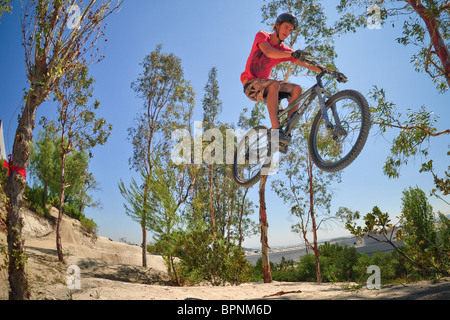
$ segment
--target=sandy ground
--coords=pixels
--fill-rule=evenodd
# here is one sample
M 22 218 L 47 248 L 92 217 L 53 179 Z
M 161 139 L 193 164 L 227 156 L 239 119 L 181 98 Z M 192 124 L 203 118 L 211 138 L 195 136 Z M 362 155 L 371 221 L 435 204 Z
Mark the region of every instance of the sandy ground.
M 63 218 L 62 241 L 66 259 L 66 265 L 57 261 L 54 226 L 50 223 L 27 212 L 25 216 L 25 237 L 26 252 L 29 258 L 27 270 L 33 299 L 80 300 L 183 300 L 190 299 L 213 300 L 243 300 L 266 299 L 309 300 L 325 299 L 338 300 L 393 299 L 413 300 L 418 299 L 450 299 L 450 279 L 443 279 L 440 283 L 421 282 L 412 284 L 388 285 L 382 286 L 381 290 L 369 290 L 352 283 L 340 283 L 330 284 L 274 282 L 270 284 L 252 283 L 235 286 L 214 287 L 210 286 L 182 287 L 171 287 L 164 262 L 160 256 L 148 255 L 148 268 L 141 267 L 141 247 L 111 241 L 103 237 L 91 237 L 82 232 L 79 222 L 67 217 Z M 70 265 L 76 265 L 80 270 L 79 285 L 80 289 L 70 289 L 67 285 L 67 280 L 71 276 L 66 272 Z M 0 274 L 0 299 L 7 299 L 8 295 L 7 271 L 3 270 Z M 0 231 L 0 244 L 5 243 L 6 236 Z M 51 212 L 52 216 L 56 216 L 57 212 L 54 208 Z

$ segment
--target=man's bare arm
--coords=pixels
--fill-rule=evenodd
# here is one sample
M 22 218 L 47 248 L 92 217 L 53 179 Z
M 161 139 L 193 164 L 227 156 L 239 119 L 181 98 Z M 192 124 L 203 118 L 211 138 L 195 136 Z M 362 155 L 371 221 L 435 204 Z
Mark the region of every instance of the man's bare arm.
M 267 43 L 266 42 L 262 42 L 258 44 L 258 45 L 261 50 L 268 58 L 275 59 L 291 58 L 292 56 L 292 52 L 286 51 L 282 51 L 274 48 Z M 297 60 L 293 62 L 303 67 L 307 68 L 312 71 L 320 73 L 323 70 L 318 67 L 297 59 Z
M 311 65 L 304 61 L 299 60 L 295 60 L 297 61 L 292 62 L 298 65 L 306 68 L 312 71 L 320 73 L 321 71 L 322 73 L 322 69 L 317 66 Z

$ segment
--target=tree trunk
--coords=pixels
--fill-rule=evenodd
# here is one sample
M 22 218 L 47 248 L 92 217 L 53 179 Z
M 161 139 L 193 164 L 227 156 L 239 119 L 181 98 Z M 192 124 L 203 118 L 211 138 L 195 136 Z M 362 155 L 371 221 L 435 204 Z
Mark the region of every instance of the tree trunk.
M 62 219 L 64 211 L 64 206 L 65 188 L 66 190 L 65 181 L 65 165 L 66 155 L 64 151 L 62 151 L 61 164 L 61 179 L 60 184 L 61 182 L 60 195 L 60 205 L 58 217 L 57 221 L 56 236 L 56 246 L 57 250 L 58 258 L 60 262 L 65 263 L 64 260 L 63 250 L 61 236 L 61 231 Z M 62 141 L 61 143 L 64 150 L 64 135 L 62 135 Z
M 43 194 L 42 198 L 42 202 L 43 208 L 46 208 L 47 196 L 48 191 L 48 187 L 47 183 L 44 183 Z
M 61 230 L 63 211 L 63 203 L 60 202 L 60 206 L 58 215 L 56 233 L 56 244 L 58 259 L 60 262 L 65 263 L 64 258 L 62 245 L 61 234 Z M 61 198 L 60 196 L 60 200 L 61 202 Z M 64 196 L 63 194 L 62 197 Z
M 231 228 L 233 213 L 234 212 L 235 200 L 234 195 L 231 200 L 231 204 L 228 209 L 228 214 L 227 231 L 227 240 L 229 244 L 231 241 Z
M 322 283 L 321 268 L 320 263 L 320 259 L 317 240 L 316 234 L 314 237 L 314 246 L 313 251 L 315 256 L 315 260 L 316 272 L 317 283 Z
M 238 245 L 240 251 L 242 248 L 243 236 L 242 223 L 244 212 L 244 210 L 245 200 L 249 189 L 247 187 L 242 200 L 241 208 L 239 216 L 238 229 L 239 227 L 239 243 Z
M 433 46 L 437 53 L 441 61 L 445 75 L 449 87 L 450 89 L 450 54 L 440 33 L 436 19 L 430 16 L 430 14 L 420 1 L 414 0 L 404 0 L 412 6 L 412 7 L 422 19 L 425 23 L 429 32 Z
M 313 172 L 313 165 L 312 160 L 310 154 L 308 163 L 309 169 L 309 179 L 310 187 L 309 185 L 310 203 L 310 214 L 312 223 L 313 241 L 313 246 L 312 248 L 315 256 L 316 272 L 317 282 L 320 283 L 322 282 L 320 263 L 320 259 L 318 247 L 317 228 L 315 216 L 314 205 L 314 195 Z
M 213 167 L 212 163 L 209 167 L 210 171 L 209 177 L 209 181 L 210 195 L 209 194 L 210 200 L 210 211 L 212 222 L 213 234 L 213 238 L 215 241 L 216 237 L 216 222 L 214 210 L 213 201 Z
M 28 279 L 25 271 L 26 259 L 24 252 L 24 241 L 22 237 L 23 219 L 21 209 L 23 202 L 23 196 L 26 184 L 26 177 L 21 176 L 17 171 L 10 170 L 11 174 L 7 180 L 6 195 L 9 202 L 6 207 L 7 211 L 6 222 L 7 227 L 8 257 L 9 262 L 8 269 L 10 289 L 9 296 L 10 300 L 25 300 L 30 298 L 28 283 Z M 46 98 L 45 94 L 40 86 L 32 85 L 16 131 L 14 142 L 11 162 L 9 166 L 16 166 L 25 170 L 28 168 L 34 129 L 37 108 Z
M 142 265 L 143 267 L 147 267 L 147 215 L 147 204 L 149 197 L 150 199 L 149 191 L 150 193 L 149 181 L 149 177 L 151 174 L 151 170 L 150 173 L 147 177 L 145 183 L 144 193 L 143 206 L 143 210 L 141 219 L 142 239 Z
M 178 276 L 178 275 L 174 261 L 174 256 L 170 254 L 168 257 L 168 259 L 170 262 L 169 271 L 169 275 L 173 283 L 173 279 L 175 278 L 175 280 L 174 284 L 177 286 L 181 286 L 180 280 Z M 174 278 L 171 274 L 173 271 L 174 276 Z
M 143 267 L 147 267 L 147 235 L 145 223 L 142 227 L 142 264 Z
M 265 187 L 268 176 L 264 175 L 261 180 L 260 185 L 259 191 L 260 205 L 260 209 L 259 213 L 260 215 L 261 235 L 262 253 L 263 275 L 264 279 L 264 283 L 272 283 L 272 279 L 271 270 L 268 251 L 269 247 L 268 242 L 268 226 L 266 210 L 265 193 Z
M 28 278 L 25 271 L 26 261 L 26 257 L 24 253 L 24 241 L 22 238 L 23 218 L 20 212 L 21 203 L 20 205 L 10 200 L 10 205 L 7 206 L 7 216 L 6 220 L 7 228 L 8 255 L 9 263 L 8 269 L 10 289 L 9 296 L 9 300 L 26 300 L 30 298 L 30 295 L 28 285 Z M 17 197 L 22 201 L 22 197 L 21 195 Z M 16 174 L 11 175 L 16 177 Z

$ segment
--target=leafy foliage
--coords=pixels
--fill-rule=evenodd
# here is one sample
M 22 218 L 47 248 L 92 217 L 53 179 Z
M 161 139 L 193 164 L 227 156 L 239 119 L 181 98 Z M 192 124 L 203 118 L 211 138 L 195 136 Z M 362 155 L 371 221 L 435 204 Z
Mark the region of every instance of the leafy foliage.
M 321 263 L 324 265 L 323 270 L 323 276 L 331 282 L 342 281 L 350 281 L 356 278 L 354 274 L 353 266 L 356 265 L 358 259 L 356 249 L 352 247 L 343 247 L 336 244 L 332 244 L 326 243 L 321 245 L 319 250 L 321 258 Z
M 432 112 L 427 110 L 424 105 L 416 111 L 411 109 L 407 109 L 406 115 L 398 111 L 396 104 L 386 99 L 386 91 L 375 86 L 369 94 L 370 98 L 376 103 L 376 107 L 372 108 L 373 114 L 373 123 L 379 126 L 381 133 L 385 133 L 388 128 L 395 128 L 400 129 L 399 135 L 393 140 L 390 155 L 387 159 L 384 168 L 384 173 L 391 178 L 395 178 L 399 176 L 399 170 L 402 165 L 408 163 L 409 158 L 413 157 L 420 154 L 426 157 L 428 155 L 429 141 L 429 137 L 435 137 L 446 134 L 450 134 L 450 130 L 444 130 L 439 132 L 435 125 L 439 117 Z
M 177 266 L 182 283 L 186 282 L 190 284 L 197 283 L 206 280 L 215 286 L 227 284 L 231 284 L 235 285 L 246 282 L 250 279 L 251 270 L 249 262 L 245 258 L 243 251 L 233 244 L 221 237 L 214 238 L 212 233 L 206 231 L 205 224 L 202 228 L 200 224 L 198 229 L 177 232 L 173 234 L 169 241 L 160 240 L 160 248 L 165 251 L 172 249 L 174 254 L 179 260 Z
M 412 45 L 417 47 L 417 52 L 409 59 L 417 72 L 426 72 L 435 84 L 437 89 L 440 93 L 444 93 L 449 89 L 450 83 L 450 64 L 448 61 L 448 50 L 450 42 L 450 4 L 445 0 L 409 1 L 410 0 L 399 1 L 392 0 L 384 1 L 354 0 L 341 0 L 337 8 L 342 17 L 335 24 L 336 31 L 342 34 L 348 32 L 355 32 L 357 28 L 363 27 L 367 27 L 367 22 L 373 14 L 366 9 L 371 5 L 376 5 L 380 10 L 381 25 L 385 25 L 389 22 L 394 28 L 396 24 L 402 24 L 402 36 L 396 39 L 398 43 L 407 46 Z
M 0 0 L 0 20 L 4 12 L 8 13 L 11 13 L 13 8 L 11 4 L 12 0 Z
M 53 1 L 29 0 L 22 7 L 22 43 L 24 47 L 26 72 L 29 83 L 29 87 L 25 95 L 25 105 L 20 116 L 14 140 L 12 155 L 12 165 L 28 169 L 36 112 L 38 108 L 50 95 L 55 89 L 64 74 L 76 66 L 76 62 L 88 63 L 86 56 L 90 55 L 90 61 L 100 61 L 104 56 L 100 55 L 96 47 L 97 41 L 105 35 L 101 25 L 105 19 L 121 5 L 122 1 L 118 0 L 116 6 L 111 5 L 115 0 L 93 1 L 84 6 L 75 30 L 66 27 L 69 19 L 69 5 L 75 5 L 77 1 L 67 0 Z M 13 173 L 8 181 L 6 190 L 9 203 L 7 210 L 8 244 L 10 248 L 18 248 L 13 252 L 9 252 L 11 258 L 9 262 L 10 299 L 29 299 L 28 281 L 23 263 L 18 264 L 24 251 L 21 236 L 23 224 L 19 214 L 22 204 L 26 181 Z
M 438 238 L 438 234 L 448 234 L 448 228 L 449 220 L 442 215 L 440 216 L 442 223 L 436 226 L 436 221 L 433 213 L 433 209 L 429 203 L 425 194 L 422 190 L 417 187 L 412 189 L 411 187 L 403 192 L 402 205 L 402 214 L 401 218 L 402 228 L 401 232 L 399 236 L 405 242 L 405 246 L 408 253 L 416 263 L 420 265 L 422 269 L 432 270 L 441 274 L 448 274 L 450 269 L 450 247 L 449 245 L 450 239 L 444 237 Z
M 340 208 L 339 213 L 342 218 L 346 221 L 346 227 L 355 237 L 367 237 L 390 244 L 399 256 L 405 260 L 409 269 L 419 273 L 438 276 L 441 275 L 448 275 L 450 271 L 450 240 L 447 236 L 449 231 L 449 219 L 442 214 L 439 215 L 440 220 L 438 224 L 434 217 L 431 205 L 429 204 L 424 192 L 416 187 L 404 191 L 402 201 L 402 214 L 400 217 L 401 228 L 395 228 L 392 224 L 388 213 L 383 213 L 378 207 L 374 207 L 371 213 L 366 214 L 363 218 L 365 225 L 364 227 L 359 226 L 357 221 L 360 217 L 360 213 L 351 211 L 346 208 Z M 396 241 L 401 241 L 406 245 L 400 249 L 393 241 L 394 236 Z M 377 235 L 381 237 L 374 237 Z
M 384 284 L 400 280 L 403 281 L 407 278 L 413 280 L 417 279 L 410 274 L 407 269 L 405 260 L 395 252 L 387 253 L 376 252 L 372 257 L 366 254 L 358 253 L 354 247 L 343 247 L 337 244 L 331 244 L 326 242 L 319 247 L 321 262 L 322 276 L 324 282 L 356 282 L 364 285 L 368 279 L 367 268 L 372 265 L 376 265 L 380 267 L 381 273 L 381 282 Z M 300 282 L 316 282 L 316 266 L 314 254 L 307 254 L 300 257 L 298 262 L 283 259 L 279 264 L 271 264 L 273 280 L 277 281 Z M 261 259 L 259 259 L 253 269 L 253 276 L 252 281 L 260 281 L 262 277 L 261 271 Z
M 147 213 L 152 204 L 148 201 L 144 203 L 144 195 L 143 184 L 138 183 L 133 177 L 128 187 L 125 184 L 121 179 L 118 186 L 121 194 L 125 201 L 123 205 L 126 215 L 130 216 L 132 220 L 138 223 L 142 226 L 143 223 L 149 223 L 143 219 L 143 215 Z M 142 180 L 147 183 L 148 178 L 142 170 L 140 174 Z M 148 228 L 148 225 L 144 225 L 143 226 Z
M 88 151 L 98 145 L 102 145 L 106 144 L 112 130 L 112 125 L 107 123 L 104 118 L 98 117 L 96 113 L 100 106 L 100 102 L 97 100 L 90 104 L 90 100 L 93 96 L 93 90 L 94 78 L 90 76 L 86 65 L 77 63 L 75 67 L 64 75 L 54 93 L 55 101 L 58 101 L 58 113 L 59 117 L 57 122 L 51 121 L 50 122 L 44 121 L 44 126 L 52 125 L 56 130 L 60 132 L 62 137 L 67 136 L 67 144 L 62 145 L 63 152 L 67 154 L 75 150 L 84 150 Z
M 410 61 L 417 72 L 426 72 L 435 84 L 438 93 L 445 93 L 450 87 L 450 60 L 449 56 L 450 34 L 450 6 L 447 0 L 411 1 L 407 0 L 397 1 L 341 0 L 337 8 L 341 18 L 335 23 L 335 29 L 338 34 L 344 34 L 348 32 L 356 32 L 357 28 L 366 27 L 374 13 L 369 11 L 369 7 L 377 7 L 380 11 L 380 25 L 387 26 L 390 22 L 393 28 L 400 24 L 402 34 L 396 41 L 402 45 L 416 47 L 417 51 L 411 56 Z M 392 141 L 392 146 L 383 168 L 384 173 L 391 178 L 399 177 L 401 167 L 417 156 L 427 158 L 431 137 L 444 136 L 450 134 L 450 129 L 439 131 L 436 127 L 438 116 L 424 106 L 403 108 L 388 100 L 384 89 L 374 86 L 369 95 L 375 104 L 372 108 L 373 121 L 379 128 L 381 134 L 392 133 L 394 128 L 399 130 L 397 135 Z M 422 165 L 420 172 L 432 172 L 435 185 L 431 193 L 445 201 L 439 193 L 447 196 L 450 191 L 450 171 L 445 168 L 436 168 L 434 160 L 427 159 Z M 405 109 L 405 113 L 398 111 Z
M 164 116 L 170 114 L 166 112 L 171 106 L 173 111 L 178 104 L 192 98 L 185 93 L 192 90 L 189 83 L 185 80 L 180 58 L 171 53 L 164 53 L 162 50 L 162 45 L 158 45 L 155 50 L 146 56 L 140 64 L 143 70 L 136 81 L 132 82 L 131 87 L 135 92 L 139 98 L 143 99 L 143 106 L 140 113 L 135 117 L 135 125 L 128 129 L 128 136 L 133 145 L 133 155 L 129 160 L 130 166 L 138 172 L 142 168 L 148 173 L 152 170 L 151 157 L 154 152 L 164 152 L 164 140 L 170 140 L 170 136 L 164 135 Z
M 80 220 L 87 230 L 95 232 L 97 227 L 92 220 L 85 218 L 82 212 L 86 206 L 98 206 L 87 193 L 89 189 L 94 189 L 98 186 L 92 174 L 88 172 L 89 159 L 92 155 L 92 149 L 97 145 L 105 145 L 113 127 L 105 119 L 95 116 L 100 104 L 97 100 L 90 105 L 90 99 L 93 95 L 93 87 L 94 79 L 89 76 L 87 65 L 75 63 L 76 67 L 72 68 L 64 74 L 54 91 L 54 100 L 58 102 L 58 120 L 54 121 L 43 118 L 41 122 L 46 130 L 38 136 L 37 148 L 31 155 L 31 172 L 35 173 L 37 180 L 43 186 L 41 203 L 44 214 L 48 190 L 54 195 L 59 195 L 59 202 L 56 206 L 60 209 L 60 217 L 65 209 L 76 218 Z M 57 237 L 60 237 L 58 227 Z
M 171 133 L 175 130 L 185 126 L 189 126 L 192 115 L 195 95 L 191 86 L 184 78 L 183 70 L 181 66 L 181 60 L 172 53 L 167 54 L 162 51 L 162 45 L 158 45 L 155 50 L 146 56 L 141 63 L 143 70 L 136 81 L 131 84 L 132 89 L 136 92 L 137 96 L 143 100 L 143 107 L 135 119 L 135 125 L 128 129 L 128 136 L 133 146 L 133 155 L 129 160 L 130 166 L 140 173 L 141 185 L 133 179 L 128 189 L 121 180 L 119 186 L 122 194 L 131 207 L 126 209 L 128 214 L 141 225 L 143 242 L 142 247 L 146 248 L 147 230 L 155 230 L 159 232 L 161 228 L 166 228 L 169 222 L 164 218 L 159 221 L 153 217 L 160 212 L 174 216 L 177 212 L 166 212 L 164 207 L 158 207 L 162 203 L 167 206 L 167 200 L 177 201 L 165 194 L 165 198 L 161 199 L 152 184 L 155 176 L 153 170 L 160 165 L 165 166 L 168 162 L 171 139 Z M 188 171 L 187 165 L 182 165 L 177 172 L 181 174 L 169 182 L 177 183 L 180 198 L 182 192 L 187 194 L 191 191 L 190 183 L 185 189 L 186 175 Z M 146 266 L 146 251 L 143 249 L 143 265 Z M 170 236 L 170 229 L 166 236 Z M 154 155 L 161 154 L 159 158 Z M 182 202 L 178 202 L 178 208 Z
M 61 149 L 60 151 L 61 140 L 48 127 L 43 131 L 41 130 L 35 140 L 30 160 L 30 177 L 33 181 L 32 186 L 26 188 L 26 196 L 30 205 L 38 212 L 45 216 L 49 214 L 46 208 L 46 204 L 51 204 L 56 207 L 59 207 L 61 162 Z M 98 189 L 98 185 L 94 177 L 89 171 L 89 165 L 90 159 L 88 153 L 84 151 L 74 151 L 67 157 L 65 174 L 66 178 L 66 184 L 70 186 L 65 190 L 65 202 L 82 214 L 86 207 L 96 207 L 100 205 L 99 201 L 94 201 L 92 197 L 89 193 Z
M 370 98 L 375 102 L 375 106 L 372 107 L 373 123 L 378 126 L 381 134 L 392 133 L 392 129 L 399 130 L 398 134 L 392 141 L 390 153 L 386 159 L 383 170 L 386 175 L 391 178 L 399 178 L 402 165 L 407 165 L 411 159 L 416 159 L 417 156 L 424 159 L 428 159 L 431 138 L 444 137 L 450 134 L 450 129 L 443 130 L 439 131 L 436 127 L 439 118 L 434 112 L 429 111 L 424 105 L 417 110 L 408 108 L 406 114 L 398 111 L 399 109 L 394 102 L 389 101 L 386 97 L 386 91 L 375 86 L 369 94 Z M 419 172 L 430 172 L 433 177 L 435 185 L 431 193 L 437 197 L 441 198 L 440 193 L 445 196 L 449 194 L 450 190 L 450 166 L 448 166 L 448 170 L 444 171 L 440 168 L 435 168 L 433 159 L 422 163 L 422 167 Z M 450 156 L 450 152 L 447 152 L 447 156 Z

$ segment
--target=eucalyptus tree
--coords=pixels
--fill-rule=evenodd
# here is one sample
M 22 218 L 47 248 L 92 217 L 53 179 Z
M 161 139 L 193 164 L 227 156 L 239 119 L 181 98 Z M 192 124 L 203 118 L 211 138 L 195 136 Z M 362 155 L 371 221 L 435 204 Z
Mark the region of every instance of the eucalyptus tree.
M 61 160 L 62 156 L 61 143 L 61 138 L 55 130 L 55 126 L 47 126 L 41 130 L 34 140 L 34 144 L 31 155 L 29 171 L 30 177 L 33 181 L 33 188 L 42 187 L 42 198 L 40 204 L 45 213 L 48 196 L 60 198 L 61 184 Z M 85 207 L 96 207 L 100 205 L 100 201 L 94 201 L 89 192 L 98 190 L 99 186 L 93 175 L 89 170 L 89 164 L 92 151 L 80 150 L 75 150 L 66 155 L 65 168 L 65 179 L 67 187 L 64 194 L 64 202 L 70 204 L 82 214 Z
M 447 91 L 450 87 L 450 56 L 449 52 L 450 38 L 450 3 L 446 0 L 427 0 L 423 1 L 413 0 L 394 0 L 382 1 L 360 0 L 341 0 L 337 8 L 341 16 L 335 26 L 338 32 L 346 33 L 350 31 L 354 32 L 361 27 L 376 26 L 380 28 L 390 23 L 393 27 L 400 24 L 402 29 L 402 36 L 396 39 L 397 43 L 407 46 L 413 46 L 417 50 L 410 59 L 416 71 L 427 73 L 435 84 L 438 91 L 442 93 Z
M 450 3 L 445 0 L 429 0 L 425 1 L 407 0 L 396 1 L 392 0 L 384 1 L 359 0 L 355 1 L 341 0 L 337 8 L 341 18 L 335 23 L 335 30 L 341 34 L 356 32 L 359 28 L 386 27 L 401 28 L 401 35 L 395 40 L 401 45 L 413 48 L 414 52 L 411 57 L 402 57 L 409 60 L 416 71 L 426 73 L 435 85 L 438 93 L 443 94 L 447 92 L 450 87 Z M 425 106 L 399 106 L 394 102 L 389 100 L 384 89 L 374 85 L 369 95 L 373 103 L 372 113 L 374 116 L 373 123 L 378 126 L 381 133 L 398 131 L 392 142 L 390 152 L 386 159 L 383 170 L 386 175 L 391 178 L 399 177 L 401 167 L 418 156 L 424 159 L 428 157 L 430 143 L 439 137 L 444 138 L 450 134 L 450 129 L 438 128 L 437 124 L 439 116 Z M 435 185 L 431 193 L 445 201 L 442 197 L 450 193 L 450 166 L 441 170 L 435 166 L 433 159 L 422 163 L 421 172 L 432 172 Z
M 172 53 L 162 53 L 162 45 L 158 45 L 156 50 L 145 56 L 141 64 L 143 70 L 136 80 L 131 84 L 131 88 L 135 91 L 138 97 L 143 100 L 143 106 L 135 118 L 135 124 L 128 129 L 128 137 L 133 147 L 133 154 L 129 161 L 131 168 L 141 173 L 142 181 L 142 194 L 139 199 L 141 208 L 135 213 L 141 226 L 142 236 L 142 256 L 143 266 L 147 265 L 146 253 L 147 249 L 147 230 L 152 228 L 152 215 L 159 209 L 150 203 L 155 196 L 151 188 L 151 184 L 154 166 L 154 160 L 157 154 L 166 158 L 170 155 L 171 139 L 171 132 L 177 129 L 175 124 L 178 120 L 179 126 L 186 125 L 186 121 L 190 122 L 194 101 L 195 94 L 189 82 L 185 80 L 180 58 Z M 121 183 L 121 191 L 123 195 L 127 188 Z
M 217 79 L 217 67 L 212 67 L 208 75 L 208 81 L 205 87 L 205 94 L 202 101 L 203 107 L 203 126 L 205 130 L 215 130 L 218 126 L 218 117 L 222 111 L 222 103 L 219 97 L 219 87 Z M 213 237 L 216 238 L 216 230 L 217 226 L 213 198 L 214 191 L 215 169 L 216 165 L 215 161 L 208 161 L 209 181 L 208 187 L 209 189 L 209 193 L 210 213 L 212 224 Z M 209 158 L 212 159 L 216 159 L 215 154 Z M 210 140 L 218 138 L 211 136 Z M 212 150 L 214 154 L 217 150 Z
M 22 14 L 22 43 L 24 48 L 26 73 L 29 85 L 25 92 L 25 104 L 20 115 L 14 141 L 10 168 L 28 169 L 37 109 L 51 94 L 64 74 L 75 67 L 77 61 L 88 63 L 101 60 L 103 56 L 96 50 L 105 34 L 104 20 L 122 5 L 122 0 L 92 0 L 87 2 L 74 0 L 30 0 L 24 3 Z M 10 299 L 24 300 L 30 297 L 27 274 L 25 270 L 26 256 L 24 252 L 22 235 L 23 219 L 20 210 L 23 203 L 23 196 L 26 183 L 26 178 L 22 170 L 13 170 L 7 181 L 6 192 L 9 202 L 7 207 L 8 255 L 10 294 Z
M 65 195 L 66 189 L 72 185 L 66 180 L 66 164 L 67 156 L 75 151 L 89 151 L 97 145 L 105 145 L 112 130 L 112 125 L 107 123 L 105 119 L 97 116 L 96 113 L 100 105 L 98 99 L 91 103 L 90 99 L 93 97 L 93 87 L 94 79 L 88 75 L 88 66 L 77 63 L 77 67 L 65 73 L 55 90 L 54 94 L 54 98 L 58 105 L 58 121 L 48 121 L 44 126 L 51 126 L 60 136 L 59 154 L 61 159 L 59 191 L 59 213 L 57 221 L 56 236 L 56 244 L 59 261 L 64 262 L 61 237 L 61 224 L 64 211 Z M 87 179 L 86 173 L 81 176 L 86 176 L 84 180 Z

